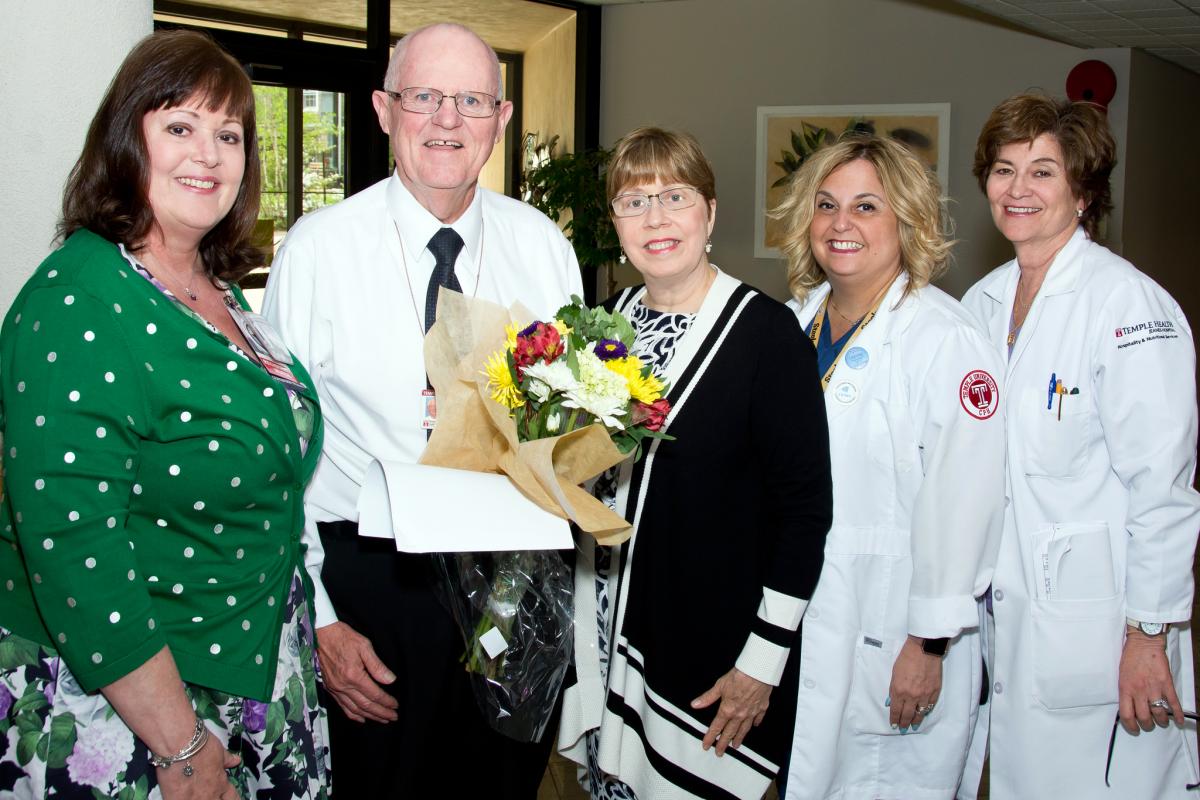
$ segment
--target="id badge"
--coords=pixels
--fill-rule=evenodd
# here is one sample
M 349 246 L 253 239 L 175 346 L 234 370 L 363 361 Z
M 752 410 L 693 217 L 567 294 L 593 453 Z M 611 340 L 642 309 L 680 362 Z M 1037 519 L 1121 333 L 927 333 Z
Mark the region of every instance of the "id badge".
M 303 384 L 296 378 L 289 365 L 272 359 L 259 353 L 259 359 L 264 369 L 275 379 L 287 387 L 299 392 L 303 392 L 305 388 Z
M 269 322 L 260 315 L 231 304 L 229 305 L 231 316 L 251 347 L 261 359 L 267 359 L 285 365 L 293 364 L 293 359 L 282 339 Z
M 420 402 L 421 428 L 427 430 L 435 429 L 437 416 L 437 406 L 436 395 L 432 389 L 425 389 L 421 391 Z

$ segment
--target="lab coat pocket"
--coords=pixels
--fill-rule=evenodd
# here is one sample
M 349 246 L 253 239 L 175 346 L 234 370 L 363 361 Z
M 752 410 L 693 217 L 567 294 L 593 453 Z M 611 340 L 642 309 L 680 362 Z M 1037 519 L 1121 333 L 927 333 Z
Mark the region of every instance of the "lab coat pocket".
M 1124 611 L 1122 594 L 1116 593 L 1108 597 L 1095 599 L 1032 599 L 1033 696 L 1047 709 L 1062 709 L 1116 703 L 1118 698 L 1118 671 L 1123 639 Z
M 882 399 L 871 398 L 868 403 L 866 421 L 868 450 L 867 454 L 873 463 L 890 471 L 893 467 L 891 427 L 886 403 Z
M 1028 476 L 1043 477 L 1068 477 L 1079 473 L 1085 465 L 1089 426 L 1091 422 L 1090 396 L 1086 394 L 1056 395 L 1048 408 L 1049 395 L 1045 389 L 1026 389 L 1021 398 L 1022 409 L 1018 431 L 1024 471 Z
M 879 735 L 899 735 L 900 731 L 891 727 L 890 718 L 890 708 L 886 703 L 889 697 L 893 668 L 904 639 L 883 641 L 860 630 L 856 647 L 853 678 L 846 716 L 855 733 Z M 938 715 L 932 714 L 921 723 L 920 728 L 909 733 L 926 733 L 937 725 Z
M 1108 523 L 1102 520 L 1073 523 L 1056 523 L 1039 528 L 1031 537 L 1032 566 L 1031 581 L 1036 599 L 1068 601 L 1096 600 L 1110 597 L 1117 591 Z
M 916 440 L 910 416 L 911 410 L 905 403 L 895 402 L 879 402 L 872 404 L 870 420 L 870 457 L 878 465 L 883 467 L 890 473 L 906 473 L 919 466 L 914 460 L 917 452 Z

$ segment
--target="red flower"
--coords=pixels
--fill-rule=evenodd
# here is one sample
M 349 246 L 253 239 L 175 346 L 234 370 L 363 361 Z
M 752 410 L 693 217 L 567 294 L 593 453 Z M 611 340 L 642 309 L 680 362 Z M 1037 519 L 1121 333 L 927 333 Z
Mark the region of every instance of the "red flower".
M 523 374 L 523 369 L 541 359 L 547 363 L 551 363 L 563 353 L 564 346 L 558 331 L 553 325 L 537 322 L 527 328 L 518 335 L 513 353 L 514 361 L 519 374 Z
M 659 431 L 663 424 L 670 410 L 670 402 L 665 398 L 661 398 L 651 404 L 635 403 L 631 412 L 631 420 L 635 425 L 643 424 L 645 428 L 651 431 Z

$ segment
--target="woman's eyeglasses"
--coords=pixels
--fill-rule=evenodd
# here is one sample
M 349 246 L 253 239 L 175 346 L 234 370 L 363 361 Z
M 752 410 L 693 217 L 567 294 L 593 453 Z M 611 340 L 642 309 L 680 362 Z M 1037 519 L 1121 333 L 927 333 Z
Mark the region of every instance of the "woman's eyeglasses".
M 1109 779 L 1118 727 L 1120 723 L 1119 713 L 1114 721 L 1109 743 L 1105 774 L 1105 780 L 1106 786 L 1111 786 Z M 1194 722 L 1200 722 L 1200 717 L 1196 712 L 1188 711 L 1184 711 L 1183 714 L 1186 720 L 1190 720 Z M 1186 791 L 1193 791 L 1200 788 L 1200 782 L 1186 784 Z
M 669 212 L 681 210 L 694 206 L 700 194 L 696 189 L 686 186 L 677 186 L 655 194 L 648 194 L 640 192 L 630 192 L 619 195 L 610 202 L 614 216 L 623 218 L 641 216 L 647 212 L 653 199 L 657 199 L 663 210 Z

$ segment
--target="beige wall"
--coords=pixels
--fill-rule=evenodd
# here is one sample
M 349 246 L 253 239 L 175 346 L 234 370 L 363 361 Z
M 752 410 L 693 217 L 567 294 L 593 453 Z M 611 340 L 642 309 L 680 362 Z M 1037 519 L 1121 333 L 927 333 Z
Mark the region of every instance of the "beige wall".
M 491 154 L 480 172 L 479 183 L 483 187 L 502 194 L 506 193 L 505 180 L 506 167 L 505 150 L 505 140 L 503 136 L 494 146 Z M 507 64 L 501 62 L 501 82 L 503 86 L 507 80 Z M 515 137 L 519 142 L 519 133 Z
M 1011 248 L 994 229 L 986 205 L 970 172 L 975 139 L 990 109 L 1004 97 L 1034 86 L 1062 95 L 1068 70 L 1085 58 L 1101 58 L 1114 66 L 1121 89 L 1110 111 L 1119 142 L 1123 142 L 1130 52 L 1123 50 L 1086 51 L 919 3 L 895 0 L 680 0 L 676 2 L 607 6 L 603 15 L 601 142 L 607 146 L 636 125 L 655 124 L 688 130 L 698 137 L 717 173 L 718 214 L 712 259 L 724 269 L 782 299 L 786 294 L 782 261 L 753 258 L 756 107 L 762 105 L 817 105 L 950 102 L 951 108 L 949 187 L 958 236 L 957 263 L 942 285 L 956 297 L 989 270 L 1012 257 Z M 1112 230 L 1123 231 L 1118 219 Z
M 523 66 L 523 130 L 518 132 L 518 142 L 528 132 L 538 133 L 538 142 L 549 141 L 554 134 L 560 136 L 555 154 L 575 152 L 575 55 L 576 19 L 573 15 L 525 50 Z
M 1178 300 L 1194 328 L 1200 319 L 1200 282 L 1197 278 L 1196 248 L 1200 215 L 1200 153 L 1193 133 L 1200 129 L 1200 76 L 1136 50 L 1131 63 L 1131 95 L 1129 111 L 1129 145 L 1126 152 L 1127 175 L 1125 189 L 1124 256 L 1160 283 Z
M 151 30 L 151 0 L 124 0 L 118 3 L 96 3 L 79 0 L 44 0 L 40 2 L 3 2 L 4 24 L 0 29 L 0 107 L 6 110 L 7 147 L 0 151 L 0 172 L 3 176 L 0 206 L 0 313 L 5 313 L 25 281 L 53 247 L 52 240 L 60 211 L 63 185 L 82 148 L 88 125 L 109 83 L 129 49 Z

